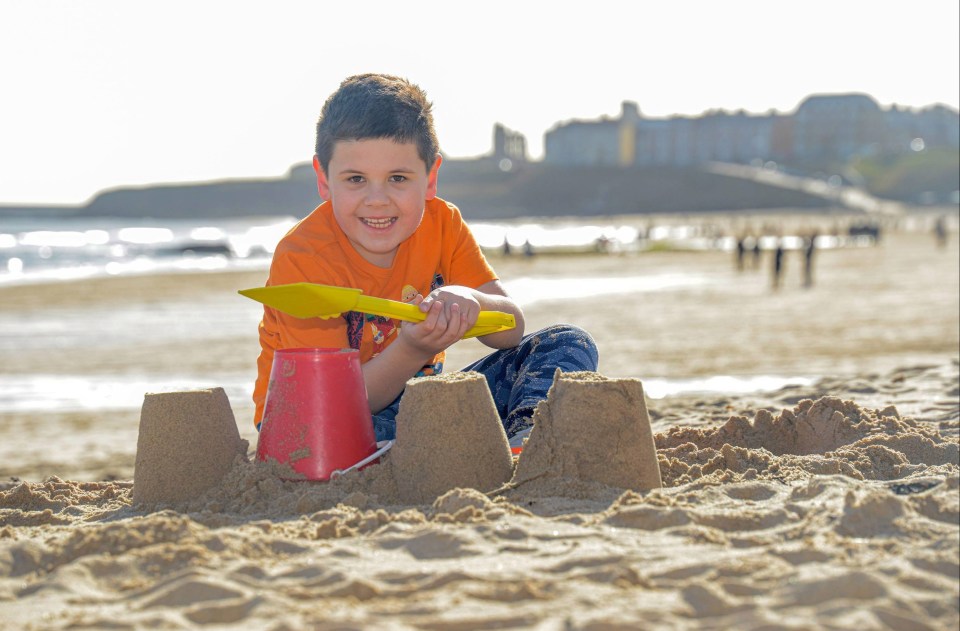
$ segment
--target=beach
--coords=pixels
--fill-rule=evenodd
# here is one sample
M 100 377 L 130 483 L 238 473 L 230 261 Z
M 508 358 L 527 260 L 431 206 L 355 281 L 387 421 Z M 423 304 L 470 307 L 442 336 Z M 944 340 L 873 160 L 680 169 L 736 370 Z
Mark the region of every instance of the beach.
M 413 475 L 446 467 L 479 466 L 455 437 L 436 464 L 410 450 L 416 442 L 442 433 L 436 428 L 397 446 L 381 463 L 326 484 L 283 479 L 283 472 L 252 459 L 257 440 L 249 397 L 256 371 L 258 306 L 235 292 L 265 282 L 263 269 L 152 274 L 0 287 L 0 379 L 32 395 L 5 394 L 0 430 L 0 628 L 517 629 L 945 629 L 960 624 L 960 445 L 960 279 L 957 232 L 939 249 L 929 231 L 891 222 L 877 244 L 817 251 L 812 286 L 803 287 L 803 253 L 789 250 L 780 288 L 773 289 L 768 255 L 738 271 L 732 253 L 724 250 L 490 257 L 510 293 L 522 303 L 530 332 L 558 321 L 576 324 L 592 333 L 600 351 L 600 380 L 570 380 L 597 399 L 589 407 L 561 394 L 543 411 L 525 452 L 508 464 L 499 488 L 456 486 L 425 495 L 403 490 Z M 213 440 L 209 448 L 238 450 L 226 473 L 181 502 L 133 502 L 134 479 L 144 394 L 222 388 L 240 442 Z M 610 473 L 655 457 L 617 431 L 622 418 L 650 429 L 663 488 L 646 488 L 649 474 L 630 481 Z M 454 369 L 485 354 L 481 343 L 468 339 L 448 352 L 447 369 Z M 444 417 L 431 407 L 416 416 Z M 616 397 L 631 391 L 630 405 Z

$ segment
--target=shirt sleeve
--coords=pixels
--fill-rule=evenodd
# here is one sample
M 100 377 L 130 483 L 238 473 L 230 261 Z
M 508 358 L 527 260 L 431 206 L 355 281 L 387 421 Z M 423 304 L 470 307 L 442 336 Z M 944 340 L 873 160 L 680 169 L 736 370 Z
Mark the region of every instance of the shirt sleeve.
M 453 214 L 447 228 L 449 239 L 444 240 L 453 244 L 450 256 L 451 282 L 460 285 L 477 288 L 486 283 L 499 278 L 487 260 L 468 225 L 464 222 L 458 208 L 450 204 Z

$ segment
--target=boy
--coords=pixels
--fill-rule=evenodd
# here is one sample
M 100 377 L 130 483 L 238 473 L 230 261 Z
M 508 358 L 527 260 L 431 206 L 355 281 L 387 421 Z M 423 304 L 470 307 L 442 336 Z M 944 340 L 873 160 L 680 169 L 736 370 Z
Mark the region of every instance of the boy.
M 465 368 L 485 375 L 511 444 L 516 447 L 530 430 L 533 408 L 546 397 L 555 371 L 597 370 L 597 349 L 589 334 L 573 326 L 559 325 L 525 337 L 523 312 L 504 290 L 456 207 L 436 197 L 441 160 L 429 102 L 420 87 L 390 75 L 366 74 L 347 78 L 324 105 L 317 125 L 315 167 L 319 195 L 326 201 L 300 222 L 277 244 L 267 285 L 307 282 L 361 289 L 366 295 L 416 303 L 427 318 L 416 325 L 352 311 L 330 319 L 296 319 L 266 306 L 259 328 L 261 351 L 254 394 L 256 427 L 260 427 L 274 351 L 281 348 L 318 347 L 358 349 L 377 440 L 394 439 L 400 397 L 409 378 L 440 373 L 446 349 L 463 337 L 482 309 L 513 313 L 517 327 L 477 338 L 496 352 Z

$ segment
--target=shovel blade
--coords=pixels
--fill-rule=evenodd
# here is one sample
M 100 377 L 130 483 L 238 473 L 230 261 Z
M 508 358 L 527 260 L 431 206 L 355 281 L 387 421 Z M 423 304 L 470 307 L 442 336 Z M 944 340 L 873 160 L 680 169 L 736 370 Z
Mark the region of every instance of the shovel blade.
M 316 317 L 323 318 L 337 317 L 343 312 L 353 310 L 362 292 L 358 289 L 329 286 L 302 282 L 296 283 L 239 290 L 240 294 L 287 314 L 303 319 Z

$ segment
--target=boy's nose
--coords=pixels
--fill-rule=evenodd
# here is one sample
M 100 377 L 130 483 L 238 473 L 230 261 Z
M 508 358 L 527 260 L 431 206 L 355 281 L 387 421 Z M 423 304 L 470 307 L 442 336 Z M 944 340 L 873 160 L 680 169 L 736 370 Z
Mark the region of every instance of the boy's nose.
M 368 206 L 379 206 L 386 205 L 389 201 L 384 187 L 376 184 L 372 184 L 366 188 L 365 204 Z

